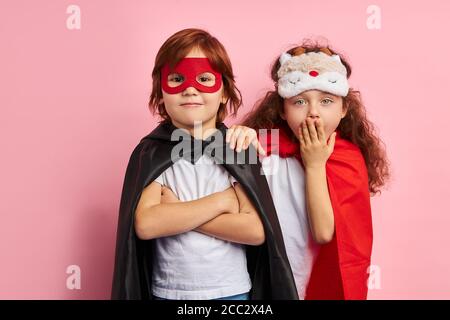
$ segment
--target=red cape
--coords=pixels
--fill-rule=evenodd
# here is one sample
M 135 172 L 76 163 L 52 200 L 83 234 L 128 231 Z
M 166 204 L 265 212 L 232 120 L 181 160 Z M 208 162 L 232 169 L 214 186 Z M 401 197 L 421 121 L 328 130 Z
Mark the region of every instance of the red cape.
M 320 251 L 313 267 L 311 276 L 306 293 L 306 299 L 366 299 L 368 289 L 367 285 L 373 240 L 368 174 L 364 159 L 360 150 L 356 145 L 342 138 L 337 131 L 334 150 L 326 164 L 326 172 L 328 188 L 333 209 L 335 224 L 335 233 L 332 241 L 320 247 Z M 272 144 L 268 134 L 267 146 L 265 146 L 266 141 L 261 141 L 268 154 L 277 153 L 282 157 L 296 157 L 304 168 L 300 155 L 299 143 L 291 140 L 288 136 L 285 128 L 279 128 L 279 145 L 275 140 Z

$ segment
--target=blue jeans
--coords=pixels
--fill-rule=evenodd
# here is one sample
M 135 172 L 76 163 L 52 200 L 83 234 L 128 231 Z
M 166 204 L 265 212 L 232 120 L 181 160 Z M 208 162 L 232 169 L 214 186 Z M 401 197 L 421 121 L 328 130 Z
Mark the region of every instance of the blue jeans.
M 244 293 L 231 296 L 223 297 L 215 299 L 212 300 L 249 300 L 249 293 L 247 292 L 248 293 Z
M 213 299 L 211 300 L 249 300 L 249 292 L 245 293 L 229 296 Z M 156 296 L 153 296 L 153 299 L 156 300 L 171 300 L 169 299 L 161 298 Z

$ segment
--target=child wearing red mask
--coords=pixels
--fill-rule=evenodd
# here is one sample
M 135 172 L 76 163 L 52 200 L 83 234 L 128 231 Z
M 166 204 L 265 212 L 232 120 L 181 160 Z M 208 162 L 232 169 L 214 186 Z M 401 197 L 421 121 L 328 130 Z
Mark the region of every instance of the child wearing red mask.
M 116 255 L 112 294 L 112 299 L 168 299 L 172 300 L 223 299 L 239 300 L 254 299 L 298 299 L 275 210 L 266 180 L 260 174 L 261 164 L 248 162 L 250 151 L 240 162 L 233 159 L 236 155 L 225 142 L 226 128 L 222 121 L 227 114 L 227 104 L 235 114 L 241 103 L 240 93 L 234 84 L 234 77 L 229 59 L 221 43 L 204 30 L 186 29 L 171 36 L 162 46 L 157 55 L 152 75 L 153 87 L 149 105 L 164 120 L 150 134 L 144 137 L 132 153 L 127 169 L 121 199 L 117 237 Z
M 349 64 L 330 48 L 316 45 L 307 40 L 304 45 L 293 48 L 279 57 L 273 65 L 271 74 L 277 90 L 268 92 L 244 121 L 244 126 L 233 126 L 228 133 L 232 148 L 239 150 L 257 142 L 255 129 L 259 131 L 260 142 L 267 143 L 267 156 L 262 162 L 280 222 L 290 263 L 294 276 L 298 293 L 300 299 L 367 299 L 368 269 L 370 265 L 372 245 L 372 230 L 370 193 L 377 193 L 389 176 L 387 160 L 381 142 L 374 131 L 372 123 L 368 120 L 358 92 L 350 88 L 347 80 L 351 72 Z M 268 135 L 259 129 L 272 129 Z

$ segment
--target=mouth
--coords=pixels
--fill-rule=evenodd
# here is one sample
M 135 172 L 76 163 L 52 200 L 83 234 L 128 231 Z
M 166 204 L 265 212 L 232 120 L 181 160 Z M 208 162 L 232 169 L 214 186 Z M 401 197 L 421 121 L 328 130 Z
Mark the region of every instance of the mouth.
M 204 104 L 199 103 L 190 102 L 181 104 L 179 105 L 186 108 L 193 108 L 202 106 Z

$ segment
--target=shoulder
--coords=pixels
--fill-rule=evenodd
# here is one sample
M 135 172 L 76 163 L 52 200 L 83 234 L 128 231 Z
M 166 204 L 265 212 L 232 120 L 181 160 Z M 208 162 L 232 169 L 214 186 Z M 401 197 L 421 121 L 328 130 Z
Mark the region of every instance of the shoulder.
M 266 175 L 272 174 L 279 173 L 280 169 L 285 175 L 290 173 L 296 174 L 301 168 L 301 162 L 297 158 L 293 156 L 289 157 L 283 157 L 275 153 L 273 153 L 267 156 L 266 156 L 261 159 L 261 164 Z
M 350 165 L 358 167 L 363 166 L 365 167 L 365 160 L 363 155 L 359 147 L 355 144 L 348 140 L 341 138 L 337 138 L 335 145 L 334 150 L 330 158 L 336 161 L 345 162 Z
M 345 185 L 361 188 L 368 189 L 368 173 L 364 157 L 359 147 L 350 141 L 341 138 L 336 140 L 335 146 L 334 150 L 327 163 L 327 175 L 335 181 L 345 181 Z
M 128 170 L 139 170 L 153 162 L 152 160 L 155 158 L 155 155 L 162 154 L 162 152 L 157 151 L 160 150 L 162 145 L 164 145 L 161 141 L 157 140 L 151 138 L 151 134 L 149 134 L 144 137 L 140 139 L 140 140 L 133 148 L 128 161 L 128 167 L 127 165 Z
M 151 149 L 151 140 L 142 138 L 140 141 L 137 145 L 135 145 L 131 153 L 130 157 L 130 161 L 139 159 L 143 154 L 143 153 L 147 152 L 150 147 Z

